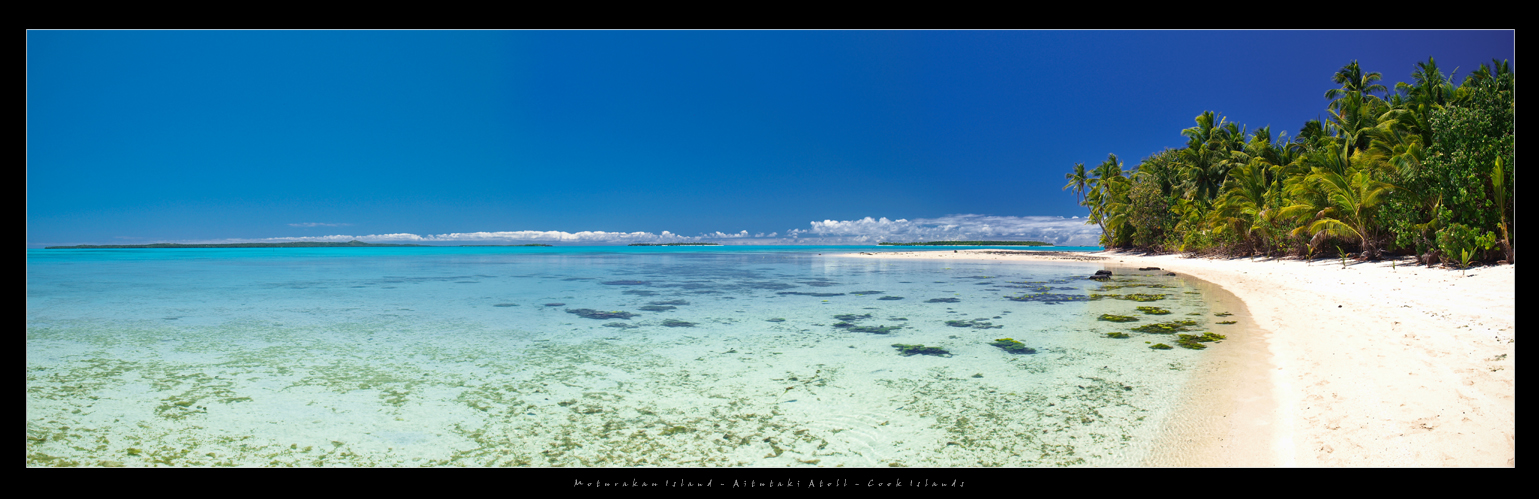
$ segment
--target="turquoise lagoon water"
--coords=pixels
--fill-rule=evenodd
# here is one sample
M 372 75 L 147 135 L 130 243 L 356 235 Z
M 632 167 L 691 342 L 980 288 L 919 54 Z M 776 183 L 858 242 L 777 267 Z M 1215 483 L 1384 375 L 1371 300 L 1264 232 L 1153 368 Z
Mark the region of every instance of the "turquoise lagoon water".
M 27 256 L 27 465 L 149 466 L 284 465 L 313 466 L 1129 466 L 1142 464 L 1157 444 L 1203 351 L 1149 349 L 1146 341 L 1173 343 L 1168 335 L 1131 333 L 1130 339 L 1106 338 L 1130 325 L 1095 320 L 1103 313 L 1138 315 L 1144 323 L 1174 319 L 1215 320 L 1197 286 L 1156 272 L 1123 272 L 1110 284 L 1087 280 L 1100 262 L 1006 263 L 862 259 L 833 256 L 858 251 L 917 251 L 924 247 L 378 248 L 117 250 L 29 250 Z M 1103 293 L 1160 293 L 1168 297 L 1152 303 L 1082 298 L 1106 285 L 1134 288 Z M 940 347 L 950 355 L 901 355 L 894 343 Z M 1007 336 L 1036 351 L 1016 355 L 989 344 Z M 1171 315 L 1141 316 L 1138 305 L 1164 306 Z M 1006 296 L 1048 293 L 1035 301 L 1008 300 Z

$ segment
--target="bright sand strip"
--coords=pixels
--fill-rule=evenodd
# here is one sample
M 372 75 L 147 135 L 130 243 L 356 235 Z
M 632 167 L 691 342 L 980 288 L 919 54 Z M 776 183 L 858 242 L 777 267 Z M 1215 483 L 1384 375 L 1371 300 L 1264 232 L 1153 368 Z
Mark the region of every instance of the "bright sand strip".
M 1108 268 L 1159 267 L 1218 285 L 1246 308 L 1235 317 L 1249 316 L 1265 343 L 1248 359 L 1215 357 L 1204 370 L 1219 373 L 1191 390 L 1189 407 L 1163 446 L 1185 456 L 1152 456 L 1151 465 L 1206 466 L 1515 466 L 1515 271 L 1512 265 L 1473 268 L 1464 276 L 1461 271 L 1414 266 L 1409 259 L 1361 262 L 1320 259 L 1308 263 L 1298 260 L 1188 258 L 1177 255 L 1147 256 L 1119 252 L 1068 253 L 962 250 L 854 254 L 850 257 L 875 258 L 995 260 L 1056 260 L 1104 257 Z M 1204 352 L 1222 352 L 1229 342 Z

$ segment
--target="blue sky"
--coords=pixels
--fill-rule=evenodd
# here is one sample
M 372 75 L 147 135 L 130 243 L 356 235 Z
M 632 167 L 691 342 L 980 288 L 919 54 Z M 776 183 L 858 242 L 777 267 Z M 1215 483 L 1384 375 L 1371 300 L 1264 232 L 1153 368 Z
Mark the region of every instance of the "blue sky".
M 1179 132 L 1208 109 L 1243 125 L 1295 132 L 1304 121 L 1322 116 L 1332 73 L 1353 59 L 1394 86 L 1430 55 L 1458 80 L 1492 58 L 1513 60 L 1515 34 L 1510 31 L 858 31 L 669 32 L 337 31 L 29 31 L 27 35 L 27 246 L 353 238 L 475 244 L 540 240 L 590 244 L 709 239 L 727 242 L 856 242 L 957 237 L 1047 238 L 1063 244 L 1093 238 L 1095 230 L 1056 218 L 1086 215 L 1062 178 L 1077 161 L 1093 166 L 1114 152 L 1131 167 L 1146 155 L 1185 143 Z

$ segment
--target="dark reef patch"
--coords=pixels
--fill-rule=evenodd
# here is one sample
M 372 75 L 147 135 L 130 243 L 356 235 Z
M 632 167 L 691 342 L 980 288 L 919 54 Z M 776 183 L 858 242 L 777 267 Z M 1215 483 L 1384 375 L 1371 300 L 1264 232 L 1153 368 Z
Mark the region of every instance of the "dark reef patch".
M 1178 320 L 1169 322 L 1149 324 L 1132 328 L 1133 331 L 1155 334 L 1167 334 L 1183 332 L 1189 330 L 1197 325 L 1197 321 L 1187 320 Z
M 989 322 L 976 319 L 970 320 L 951 320 L 945 321 L 946 326 L 980 329 L 996 329 L 1003 328 L 1003 325 L 994 325 Z
M 1044 291 L 1036 294 L 1024 294 L 1016 296 L 1006 296 L 1006 298 L 1012 301 L 1023 302 L 1041 302 L 1053 304 L 1061 302 L 1090 301 L 1092 297 L 1084 295 L 1059 294 L 1049 293 Z
M 904 356 L 923 355 L 928 355 L 946 357 L 952 357 L 951 353 L 939 347 L 927 346 L 920 344 L 893 344 L 892 346 L 898 349 L 899 353 Z
M 1034 354 L 1037 350 L 1025 346 L 1023 343 L 1012 338 L 1002 338 L 988 344 L 1002 349 L 1008 353 L 1015 354 Z
M 602 320 L 611 319 L 629 319 L 640 314 L 638 314 L 622 311 L 611 311 L 607 312 L 590 309 L 568 309 L 565 311 L 585 318 Z

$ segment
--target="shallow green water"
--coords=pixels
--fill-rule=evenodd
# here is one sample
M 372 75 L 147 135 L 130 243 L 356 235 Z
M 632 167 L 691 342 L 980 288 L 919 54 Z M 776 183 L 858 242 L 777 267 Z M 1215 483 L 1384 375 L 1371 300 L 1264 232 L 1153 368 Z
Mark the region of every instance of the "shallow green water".
M 1157 272 L 1135 272 L 1105 283 L 1083 279 L 1103 267 L 1094 263 L 980 263 L 869 260 L 826 256 L 872 248 L 384 248 L 334 249 L 29 251 L 27 311 L 27 465 L 202 466 L 233 465 L 364 466 L 986 466 L 1137 465 L 1147 456 L 1202 350 L 1151 351 L 1147 342 L 1175 344 L 1171 335 L 1131 332 L 1130 326 L 1189 318 L 1204 332 L 1215 319 L 1194 287 Z M 901 355 L 895 344 L 940 347 L 948 355 Z M 1092 293 L 1165 295 L 1157 300 L 1087 299 Z M 1036 352 L 1017 355 L 990 344 L 1008 336 Z M 1103 313 L 1135 316 L 1138 323 L 1096 321 Z M 1170 315 L 1146 315 L 1137 306 L 1160 306 Z M 1128 332 L 1128 339 L 1106 338 L 1111 331 Z

